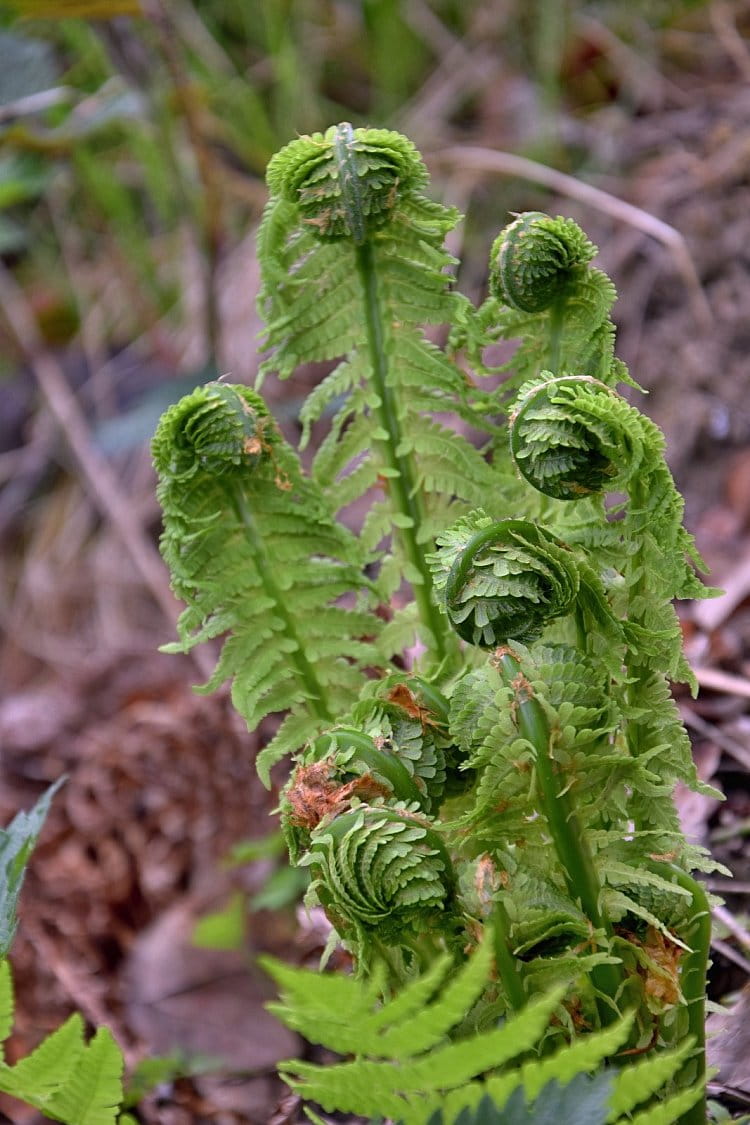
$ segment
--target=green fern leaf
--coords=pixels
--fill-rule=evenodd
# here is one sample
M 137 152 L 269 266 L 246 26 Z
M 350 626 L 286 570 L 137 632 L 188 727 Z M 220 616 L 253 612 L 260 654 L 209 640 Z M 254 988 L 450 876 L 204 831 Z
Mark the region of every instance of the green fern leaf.
M 496 1107 L 491 1098 L 485 1095 L 475 1108 L 464 1108 L 456 1118 L 440 1110 L 430 1118 L 428 1125 L 443 1125 L 444 1121 L 456 1125 L 605 1125 L 608 1096 L 612 1081 L 611 1075 L 602 1073 L 591 1077 L 580 1073 L 567 1085 L 561 1087 L 556 1081 L 545 1086 L 531 1106 L 525 1101 L 523 1089 L 516 1089 L 502 1108 Z
M 123 1098 L 122 1083 L 123 1059 L 118 1046 L 106 1028 L 99 1029 L 89 1044 L 84 1043 L 82 1018 L 76 1012 L 62 1026 L 45 1038 L 33 1052 L 12 1066 L 0 1062 L 0 1090 L 37 1108 L 47 1117 L 67 1125 L 114 1125 Z M 3 1029 L 9 1025 L 12 1014 L 12 986 L 9 967 L 4 962 L 0 984 Z
M 335 1108 L 345 1111 L 372 1115 L 385 1113 L 412 1122 L 425 1120 L 425 1106 L 420 1104 L 431 1091 L 444 1091 L 460 1085 L 486 1070 L 504 1063 L 529 1049 L 539 1038 L 560 998 L 559 992 L 530 1003 L 527 1008 L 501 1028 L 441 1047 L 414 1061 L 400 1060 L 397 1067 L 393 1061 L 375 1062 L 366 1059 L 325 1067 L 293 1061 L 281 1065 L 280 1070 L 291 1087 L 330 1111 Z
M 265 780 L 277 755 L 300 746 L 291 743 L 332 718 L 356 697 L 366 667 L 376 654 L 369 640 L 377 635 L 380 621 L 371 613 L 334 604 L 342 595 L 368 588 L 361 572 L 361 552 L 352 534 L 332 519 L 318 488 L 302 476 L 296 458 L 282 440 L 260 397 L 246 388 L 215 383 L 194 392 L 164 414 L 152 446 L 160 480 L 158 492 L 165 516 L 161 548 L 172 572 L 173 589 L 188 604 L 179 622 L 180 641 L 170 651 L 187 651 L 202 641 L 228 633 L 214 674 L 201 691 L 211 691 L 226 678 L 231 678 L 234 703 L 252 730 L 268 714 L 290 710 L 294 715 L 260 763 Z
M 67 1125 L 114 1125 L 122 1098 L 122 1077 L 123 1063 L 121 1053 L 107 1028 L 99 1028 L 90 1043 L 85 1047 L 82 1059 L 72 1070 L 69 1078 L 54 1094 L 44 1107 L 44 1112 Z
M 44 1039 L 34 1051 L 11 1067 L 3 1067 L 0 1071 L 0 1087 L 6 1092 L 28 1101 L 34 1098 L 34 1104 L 45 1105 L 80 1064 L 84 1054 L 83 1021 L 79 1013 L 74 1013 L 57 1029 Z
M 26 865 L 43 826 L 52 798 L 65 780 L 61 778 L 43 794 L 29 813 L 19 812 L 7 829 L 0 829 L 0 959 L 6 955 L 12 943 L 17 924 L 16 911 L 25 873 Z
M 630 1117 L 618 1119 L 614 1125 L 678 1125 L 683 1120 L 683 1116 L 704 1098 L 705 1092 L 703 1083 L 699 1083 L 688 1089 L 677 1093 Z
M 693 1049 L 693 1043 L 689 1040 L 678 1049 L 659 1053 L 636 1061 L 617 1072 L 609 1102 L 608 1122 L 612 1122 L 621 1115 L 631 1112 L 639 1104 L 647 1100 L 664 1088 L 680 1069 L 682 1065 Z

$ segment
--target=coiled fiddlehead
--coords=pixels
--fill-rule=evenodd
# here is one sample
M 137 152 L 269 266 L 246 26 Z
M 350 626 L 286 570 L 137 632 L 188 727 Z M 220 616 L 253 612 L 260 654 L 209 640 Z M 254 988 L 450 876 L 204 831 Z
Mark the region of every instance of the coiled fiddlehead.
M 407 945 L 425 931 L 450 931 L 454 926 L 454 876 L 451 861 L 442 839 L 427 818 L 403 806 L 386 807 L 363 805 L 322 824 L 312 835 L 310 848 L 302 863 L 312 866 L 314 877 L 311 890 L 342 937 L 354 946 L 362 962 L 373 942 L 389 946 Z
M 535 640 L 550 622 L 574 610 L 580 586 L 579 568 L 569 548 L 545 530 L 525 520 L 507 519 L 495 523 L 478 510 L 459 521 L 438 539 L 440 550 L 431 557 L 436 587 L 442 590 L 445 608 L 452 625 L 464 640 L 481 647 L 492 648 L 512 638 L 525 643 Z
M 427 171 L 414 145 L 402 135 L 391 131 L 375 129 L 355 129 L 347 122 L 329 128 L 325 134 L 318 133 L 294 140 L 273 157 L 268 167 L 267 182 L 272 195 L 285 198 L 299 209 L 304 224 L 323 240 L 349 238 L 361 245 L 369 235 L 387 222 L 401 197 L 421 188 L 427 181 Z
M 540 212 L 526 212 L 521 214 L 499 234 L 491 249 L 489 287 L 494 297 L 515 309 L 530 313 L 542 312 L 573 291 L 583 271 L 596 253 L 596 248 L 573 220 L 560 217 L 554 219 Z
M 491 250 L 488 298 L 473 320 L 469 318 L 463 335 L 458 332 L 455 342 L 467 346 L 473 365 L 483 371 L 482 349 L 499 338 L 520 341 L 512 359 L 498 370 L 506 373 L 501 392 L 512 396 L 524 383 L 550 369 L 555 375 L 580 374 L 592 376 L 611 386 L 620 381 L 634 385 L 623 362 L 614 356 L 615 329 L 610 314 L 617 290 L 605 273 L 590 264 L 597 249 L 574 221 L 560 216 L 553 218 L 536 211 L 521 214 L 500 233 Z
M 203 387 L 182 399 L 165 413 L 154 438 L 152 449 L 155 466 L 162 479 L 186 481 L 200 473 L 206 473 L 218 477 L 237 471 L 245 472 L 255 467 L 263 457 L 269 454 L 276 437 L 276 428 L 261 397 L 246 386 L 215 383 Z
M 393 749 L 376 743 L 372 737 L 358 729 L 342 726 L 319 736 L 299 757 L 294 771 L 281 796 L 280 806 L 284 830 L 293 863 L 297 863 L 301 854 L 309 847 L 311 834 L 322 821 L 347 811 L 353 802 L 372 800 L 377 797 L 404 802 L 424 809 L 426 795 L 417 785 L 410 770 Z
M 517 468 L 529 483 L 538 490 L 557 499 L 574 500 L 592 493 L 625 488 L 632 479 L 658 478 L 663 491 L 666 487 L 678 499 L 663 459 L 663 438 L 657 427 L 616 393 L 599 381 L 587 376 L 568 376 L 557 378 L 544 372 L 540 379 L 522 387 L 510 419 L 511 449 Z

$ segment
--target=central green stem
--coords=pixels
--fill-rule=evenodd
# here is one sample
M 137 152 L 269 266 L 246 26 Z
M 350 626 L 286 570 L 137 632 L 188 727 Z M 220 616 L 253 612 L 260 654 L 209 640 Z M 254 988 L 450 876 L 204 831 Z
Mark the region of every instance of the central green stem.
M 549 369 L 553 375 L 560 375 L 560 360 L 562 344 L 566 302 L 564 297 L 560 297 L 552 305 L 549 316 L 549 350 L 548 355 Z
M 294 619 L 287 606 L 287 597 L 277 584 L 273 575 L 273 567 L 268 557 L 262 537 L 257 527 L 251 511 L 239 486 L 225 483 L 225 489 L 231 506 L 253 553 L 255 563 L 264 591 L 274 603 L 274 613 L 282 620 L 284 632 L 294 646 L 289 655 L 289 660 L 293 663 L 304 686 L 310 709 L 319 718 L 331 724 L 334 720 L 334 715 L 328 704 L 325 690 L 306 654 L 295 625 Z
M 373 385 L 379 402 L 375 410 L 379 432 L 375 441 L 385 466 L 388 490 L 400 516 L 395 532 L 409 566 L 411 582 L 420 617 L 434 638 L 434 649 L 438 662 L 452 661 L 457 651 L 457 643 L 434 598 L 432 577 L 417 539 L 417 531 L 423 521 L 423 512 L 410 457 L 399 452 L 402 436 L 394 392 L 389 380 L 389 365 L 383 324 L 388 311 L 381 309 L 372 242 L 365 241 L 355 248 L 357 268 L 363 290 L 367 339 L 371 364 Z
M 569 893 L 574 901 L 579 901 L 582 909 L 594 928 L 611 937 L 611 927 L 600 907 L 601 888 L 593 860 L 564 779 L 560 776 L 551 752 L 551 734 L 546 714 L 534 695 L 519 663 L 510 652 L 499 649 L 498 667 L 503 680 L 512 689 L 517 709 L 516 720 L 519 732 L 534 748 L 536 774 L 542 799 L 542 810 L 545 815 Z M 615 965 L 598 965 L 592 971 L 592 979 L 597 992 L 609 998 L 609 1003 L 600 998 L 597 1004 L 602 1025 L 610 1024 L 617 1016 L 615 1001 L 621 982 L 621 974 Z

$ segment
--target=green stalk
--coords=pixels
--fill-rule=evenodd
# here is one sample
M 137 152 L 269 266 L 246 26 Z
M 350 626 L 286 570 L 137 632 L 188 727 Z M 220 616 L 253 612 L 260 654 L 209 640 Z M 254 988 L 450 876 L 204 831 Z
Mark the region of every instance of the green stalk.
M 232 509 L 241 526 L 254 555 L 257 568 L 265 591 L 274 603 L 274 613 L 282 620 L 285 634 L 295 646 L 289 653 L 289 660 L 294 664 L 305 687 L 311 711 L 319 718 L 332 723 L 335 718 L 326 698 L 326 693 L 306 655 L 295 625 L 294 619 L 288 608 L 286 595 L 277 584 L 273 573 L 273 569 L 251 511 L 240 488 L 225 482 L 224 486 Z
M 420 617 L 433 636 L 437 661 L 454 663 L 457 652 L 457 641 L 440 611 L 434 596 L 432 577 L 417 539 L 417 531 L 424 518 L 410 458 L 398 453 L 402 437 L 394 393 L 388 379 L 388 363 L 383 326 L 385 315 L 380 305 L 377 276 L 372 243 L 366 240 L 355 247 L 357 268 L 363 289 L 367 338 L 374 385 L 379 401 L 375 412 L 381 436 L 375 440 L 386 467 L 389 492 L 402 517 L 395 531 L 412 572 L 412 586 Z
M 697 1055 L 691 1054 L 685 1064 L 685 1086 L 700 1082 L 704 1089 L 703 1097 L 679 1118 L 678 1125 L 705 1125 L 707 1117 L 705 1089 L 706 1075 L 705 1033 L 706 981 L 711 939 L 711 919 L 710 906 L 706 892 L 701 883 L 686 872 L 672 865 L 654 862 L 648 867 L 666 880 L 676 883 L 690 893 L 693 907 L 690 922 L 679 935 L 691 951 L 685 955 L 681 966 L 680 985 L 688 1013 L 688 1035 L 694 1039 Z
M 494 935 L 494 951 L 497 970 L 512 1011 L 519 1012 L 526 1004 L 527 1000 L 517 960 L 512 951 L 509 936 L 509 920 L 503 901 L 497 900 L 494 906 L 492 918 Z
M 549 326 L 550 332 L 548 357 L 549 369 L 555 377 L 561 374 L 559 369 L 565 316 L 565 298 L 561 297 L 554 301 L 550 309 Z
M 577 901 L 595 929 L 602 930 L 610 937 L 612 932 L 609 922 L 600 909 L 601 888 L 592 857 L 563 778 L 559 774 L 550 752 L 550 729 L 544 710 L 534 696 L 516 658 L 507 650 L 499 649 L 498 666 L 505 683 L 512 689 L 517 707 L 517 724 L 519 732 L 534 748 L 536 772 L 543 809 L 570 896 Z M 593 984 L 602 997 L 597 997 L 597 1006 L 603 1027 L 618 1017 L 614 1001 L 620 987 L 621 974 L 615 965 L 600 965 L 592 970 Z M 610 997 L 610 1003 L 605 1002 L 602 996 Z

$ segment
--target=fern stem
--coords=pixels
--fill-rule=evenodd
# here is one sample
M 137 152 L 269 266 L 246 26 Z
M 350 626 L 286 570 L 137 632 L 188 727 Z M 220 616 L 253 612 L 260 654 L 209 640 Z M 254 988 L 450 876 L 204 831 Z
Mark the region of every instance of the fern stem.
M 274 611 L 282 621 L 285 634 L 294 645 L 294 649 L 290 651 L 289 658 L 294 664 L 306 690 L 309 707 L 317 717 L 328 722 L 334 722 L 333 710 L 328 705 L 325 691 L 305 653 L 304 648 L 297 631 L 293 616 L 287 605 L 287 595 L 278 585 L 273 574 L 273 569 L 251 511 L 241 490 L 226 481 L 224 487 L 230 504 L 252 550 L 264 590 L 273 601 Z
M 556 768 L 551 752 L 551 734 L 547 718 L 517 660 L 509 650 L 500 648 L 496 660 L 501 676 L 513 692 L 517 710 L 518 732 L 534 747 L 536 772 L 545 816 L 569 892 L 573 900 L 578 902 L 594 928 L 611 936 L 611 927 L 600 907 L 600 885 L 592 857 L 568 791 Z M 621 975 L 615 965 L 598 965 L 592 971 L 592 980 L 598 992 L 597 1005 L 602 1025 L 610 1024 L 618 1017 L 614 1002 L 621 984 Z
M 377 276 L 372 243 L 368 240 L 355 248 L 358 273 L 363 287 L 366 327 L 374 386 L 379 402 L 375 412 L 382 437 L 377 438 L 376 442 L 387 469 L 387 486 L 395 505 L 401 514 L 401 520 L 395 531 L 410 567 L 412 587 L 421 620 L 433 636 L 435 654 L 438 662 L 454 663 L 457 652 L 457 643 L 435 601 L 432 577 L 417 539 L 417 531 L 424 517 L 410 458 L 397 452 L 403 440 L 394 393 L 389 383 L 389 363 L 383 326 L 386 314 L 380 305 Z
M 549 320 L 549 338 L 548 367 L 555 376 L 561 374 L 559 368 L 565 316 L 565 298 L 559 298 L 551 305 Z
M 699 1082 L 704 1088 L 704 1096 L 679 1118 L 678 1125 L 705 1125 L 707 1117 L 705 1089 L 706 1075 L 705 1033 L 706 982 L 711 938 L 711 913 L 707 893 L 700 882 L 676 866 L 655 862 L 648 864 L 651 870 L 688 891 L 692 900 L 692 912 L 690 922 L 679 935 L 691 949 L 685 956 L 681 967 L 680 984 L 688 1012 L 688 1033 L 695 1041 L 696 1053 L 689 1056 L 685 1065 L 686 1072 L 684 1085 L 689 1086 Z
M 509 920 L 505 906 L 501 900 L 497 900 L 494 905 L 493 914 L 494 951 L 497 970 L 512 1011 L 520 1011 L 525 1005 L 527 1001 L 517 961 L 511 950 L 509 935 Z

